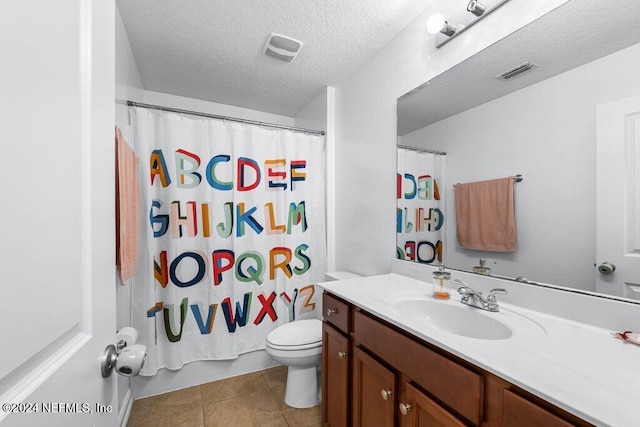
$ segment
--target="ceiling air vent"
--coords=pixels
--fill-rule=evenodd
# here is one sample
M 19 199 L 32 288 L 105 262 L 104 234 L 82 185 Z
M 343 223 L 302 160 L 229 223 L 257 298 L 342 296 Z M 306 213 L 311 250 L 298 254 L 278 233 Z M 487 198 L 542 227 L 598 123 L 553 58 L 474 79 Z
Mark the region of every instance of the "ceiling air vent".
M 504 72 L 497 76 L 496 77 L 503 80 L 508 80 L 521 74 L 532 69 L 537 68 L 537 65 L 530 62 L 527 62 Z
M 274 33 L 272 33 L 268 37 L 263 49 L 264 54 L 285 62 L 292 62 L 296 57 L 302 47 L 303 43 L 292 38 Z

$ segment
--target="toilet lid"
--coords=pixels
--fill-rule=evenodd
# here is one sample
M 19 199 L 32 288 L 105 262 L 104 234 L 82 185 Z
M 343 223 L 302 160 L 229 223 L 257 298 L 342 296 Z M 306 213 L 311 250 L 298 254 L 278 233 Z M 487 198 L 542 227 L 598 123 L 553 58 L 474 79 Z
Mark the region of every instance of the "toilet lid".
M 269 333 L 266 340 L 271 344 L 278 346 L 291 346 L 299 347 L 317 343 L 322 341 L 322 322 L 317 319 L 309 319 L 290 322 L 278 327 Z

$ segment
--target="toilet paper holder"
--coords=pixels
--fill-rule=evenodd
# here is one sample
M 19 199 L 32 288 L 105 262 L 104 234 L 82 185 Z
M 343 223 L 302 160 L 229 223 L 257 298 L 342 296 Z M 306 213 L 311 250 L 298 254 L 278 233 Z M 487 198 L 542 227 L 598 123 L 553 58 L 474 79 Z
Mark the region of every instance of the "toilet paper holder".
M 146 356 L 146 345 L 136 344 L 138 335 L 136 329 L 129 327 L 124 327 L 116 334 L 117 343 L 108 345 L 105 349 L 101 358 L 101 373 L 104 378 L 109 377 L 115 368 L 118 374 L 125 376 L 134 376 L 138 375 L 144 363 Z

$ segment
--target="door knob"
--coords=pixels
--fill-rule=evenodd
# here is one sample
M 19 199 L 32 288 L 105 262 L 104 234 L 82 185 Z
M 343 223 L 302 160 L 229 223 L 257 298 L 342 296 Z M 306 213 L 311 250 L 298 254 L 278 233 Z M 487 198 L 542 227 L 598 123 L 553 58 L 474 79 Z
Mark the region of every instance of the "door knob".
M 598 267 L 598 271 L 602 274 L 607 275 L 613 273 L 614 270 L 615 272 L 615 265 L 609 262 L 602 262 Z
M 336 308 L 332 308 L 334 309 L 327 309 L 326 311 L 326 315 L 329 316 L 333 315 L 338 313 L 338 309 Z
M 399 409 L 402 414 L 403 415 L 407 415 L 408 413 L 411 409 L 412 408 L 410 404 L 400 403 L 399 405 Z
M 384 400 L 388 400 L 388 398 L 392 395 L 392 391 L 391 390 L 387 390 L 383 389 L 381 392 L 382 397 Z
M 118 353 L 115 345 L 109 344 L 105 349 L 103 354 L 101 358 L 101 373 L 103 378 L 106 378 L 110 376 L 115 366 Z
M 346 352 L 344 352 L 340 351 L 339 353 L 338 351 L 338 358 L 340 359 L 344 359 L 345 355 L 346 357 Z

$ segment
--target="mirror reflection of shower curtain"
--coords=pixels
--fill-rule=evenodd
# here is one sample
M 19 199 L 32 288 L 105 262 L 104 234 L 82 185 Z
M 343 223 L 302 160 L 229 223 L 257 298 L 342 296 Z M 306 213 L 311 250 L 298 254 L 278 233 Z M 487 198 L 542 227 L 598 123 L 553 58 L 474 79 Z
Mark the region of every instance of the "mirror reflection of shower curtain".
M 398 147 L 397 162 L 397 221 L 396 225 L 397 241 L 397 258 L 415 262 L 431 264 L 443 263 L 444 228 L 445 214 L 444 210 L 445 202 L 445 177 L 446 155 L 423 152 Z

